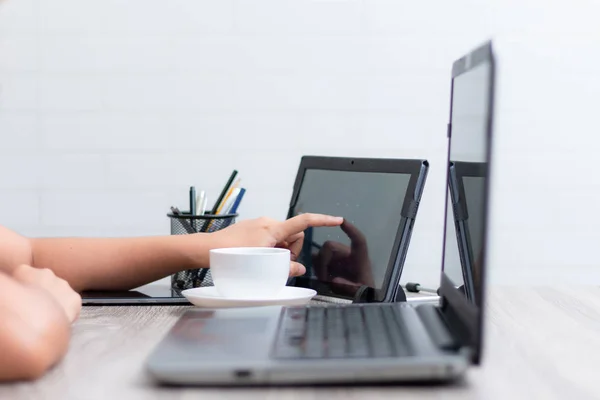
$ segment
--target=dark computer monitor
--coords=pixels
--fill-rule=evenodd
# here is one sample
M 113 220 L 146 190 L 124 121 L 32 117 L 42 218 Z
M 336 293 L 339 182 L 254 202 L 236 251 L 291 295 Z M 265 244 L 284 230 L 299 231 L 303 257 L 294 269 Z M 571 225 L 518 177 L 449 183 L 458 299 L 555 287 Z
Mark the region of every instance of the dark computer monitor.
M 448 128 L 449 145 L 447 171 L 447 185 L 441 292 L 446 302 L 443 306 L 447 318 L 464 327 L 474 352 L 473 357 L 474 362 L 478 363 L 481 351 L 485 265 L 489 195 L 489 188 L 494 87 L 494 60 L 491 43 L 486 43 L 455 62 L 453 66 L 452 75 L 450 117 Z

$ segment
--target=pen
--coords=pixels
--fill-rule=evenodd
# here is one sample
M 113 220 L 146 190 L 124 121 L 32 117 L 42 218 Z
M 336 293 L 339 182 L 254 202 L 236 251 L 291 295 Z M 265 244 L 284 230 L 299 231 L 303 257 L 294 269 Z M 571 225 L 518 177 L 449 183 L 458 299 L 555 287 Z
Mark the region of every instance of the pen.
M 191 186 L 189 190 L 189 194 L 190 214 L 192 215 L 196 215 L 196 196 L 195 187 L 193 186 Z
M 240 190 L 239 188 L 234 188 L 231 192 L 230 194 L 223 203 L 218 212 L 218 214 L 227 214 L 229 210 L 230 210 L 238 195 Z
M 200 191 L 200 194 L 196 196 L 196 214 L 194 215 L 203 215 L 205 210 L 203 210 L 203 205 L 205 201 L 205 197 L 206 197 L 205 191 Z
M 196 197 L 196 215 L 199 216 L 203 216 L 205 212 L 206 204 L 206 194 L 204 190 L 203 190 L 199 193 L 201 194 Z M 203 226 L 207 223 L 207 221 L 203 219 L 199 220 L 196 220 L 196 225 L 195 227 L 198 232 L 199 228 L 201 232 Z
M 204 215 L 206 211 L 208 201 L 208 197 L 206 196 L 205 195 L 203 201 L 201 205 L 201 210 L 200 215 Z
M 196 196 L 195 187 L 191 186 L 189 190 L 189 194 L 190 212 L 190 216 L 195 216 L 196 214 Z M 190 218 L 190 221 L 192 226 L 196 231 L 196 221 L 192 218 Z
M 228 214 L 234 214 L 238 211 L 237 210 L 246 191 L 246 189 L 245 188 L 241 188 L 235 200 L 230 209 L 230 210 L 227 211 Z
M 221 204 L 228 192 L 234 180 L 238 173 L 237 169 L 233 171 L 214 205 L 211 211 L 211 214 L 216 214 Z
M 217 214 L 225 213 L 227 213 L 225 206 L 228 204 L 231 199 L 231 197 L 234 193 L 239 185 L 240 181 L 240 179 L 238 179 L 230 188 L 227 193 L 227 194 L 221 203 L 217 210 Z

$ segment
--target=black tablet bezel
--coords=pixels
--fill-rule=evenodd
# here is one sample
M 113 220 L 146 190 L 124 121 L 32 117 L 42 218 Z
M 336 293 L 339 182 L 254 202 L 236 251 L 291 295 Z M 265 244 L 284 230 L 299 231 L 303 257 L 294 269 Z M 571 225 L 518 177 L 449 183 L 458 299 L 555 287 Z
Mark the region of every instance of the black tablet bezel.
M 384 279 L 381 288 L 374 288 L 372 302 L 387 302 L 394 301 L 408 246 L 416 212 L 415 205 L 418 206 L 425 182 L 429 164 L 427 160 L 417 159 L 361 158 L 314 156 L 302 156 L 295 181 L 288 211 L 287 218 L 291 218 L 299 195 L 304 176 L 307 170 L 325 170 L 403 174 L 410 175 L 409 183 L 401 209 L 402 218 L 397 231 Z M 304 277 L 296 277 L 288 283 L 292 286 L 310 288 L 316 290 L 318 295 L 353 300 L 354 297 L 341 294 L 340 287 L 330 283 Z

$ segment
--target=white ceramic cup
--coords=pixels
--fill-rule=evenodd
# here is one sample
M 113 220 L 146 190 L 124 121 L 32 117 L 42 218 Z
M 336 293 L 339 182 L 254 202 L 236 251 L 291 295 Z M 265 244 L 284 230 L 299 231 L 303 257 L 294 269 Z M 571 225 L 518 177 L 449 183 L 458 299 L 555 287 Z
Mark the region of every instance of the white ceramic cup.
M 290 268 L 290 251 L 286 249 L 263 247 L 239 247 L 237 248 L 226 248 L 210 250 L 210 269 L 214 286 L 221 296 L 229 298 L 242 299 L 273 298 L 277 296 L 286 285 Z

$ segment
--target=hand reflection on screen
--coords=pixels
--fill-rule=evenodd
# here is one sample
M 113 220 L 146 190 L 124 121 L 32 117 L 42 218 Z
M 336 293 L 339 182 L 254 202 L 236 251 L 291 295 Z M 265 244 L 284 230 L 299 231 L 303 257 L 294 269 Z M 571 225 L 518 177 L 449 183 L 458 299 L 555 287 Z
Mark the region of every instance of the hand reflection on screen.
M 351 244 L 350 247 L 344 244 L 333 241 L 326 241 L 316 254 L 313 254 L 312 259 L 315 274 L 319 280 L 333 283 L 335 291 L 350 295 L 354 295 L 358 288 L 363 285 L 373 288 L 374 284 L 372 273 L 372 268 L 368 253 L 368 248 L 366 240 L 363 234 L 352 224 L 345 220 L 340 227 L 350 239 Z

